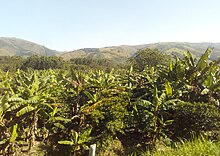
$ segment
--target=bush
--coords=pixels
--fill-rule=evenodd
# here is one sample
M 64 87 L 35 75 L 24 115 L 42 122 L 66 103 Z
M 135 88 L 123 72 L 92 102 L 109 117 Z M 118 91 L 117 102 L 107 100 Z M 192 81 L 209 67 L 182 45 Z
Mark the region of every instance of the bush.
M 193 133 L 196 135 L 206 132 L 211 131 L 218 131 L 220 128 L 220 111 L 216 109 L 216 107 L 212 105 L 204 103 L 197 103 L 181 102 L 176 105 L 176 106 L 174 110 L 174 115 L 173 117 L 174 121 L 172 125 L 173 129 L 173 133 L 175 137 L 179 137 L 188 138 L 192 135 L 190 134 Z

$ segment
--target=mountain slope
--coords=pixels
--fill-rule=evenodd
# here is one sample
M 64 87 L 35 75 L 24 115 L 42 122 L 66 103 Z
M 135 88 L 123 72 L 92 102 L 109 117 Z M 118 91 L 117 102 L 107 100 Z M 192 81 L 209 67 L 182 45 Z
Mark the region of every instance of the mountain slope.
M 129 57 L 136 53 L 139 48 L 138 48 L 134 46 L 113 46 L 113 47 L 95 48 L 87 48 L 76 50 L 71 52 L 65 53 L 62 55 L 60 56 L 62 57 L 66 60 L 68 60 L 72 58 L 82 58 L 99 59 L 107 59 L 117 61 L 121 61 L 125 60 Z
M 121 61 L 126 61 L 128 57 L 130 57 L 134 55 L 139 49 L 149 48 L 153 49 L 156 48 L 160 50 L 161 52 L 166 53 L 172 55 L 181 55 L 187 51 L 190 51 L 193 55 L 197 56 L 201 56 L 205 51 L 208 47 L 213 47 L 215 48 L 211 56 L 211 59 L 215 59 L 219 57 L 220 57 L 220 43 L 197 43 L 177 42 L 164 42 L 160 43 L 148 44 L 132 46 L 127 45 L 119 46 L 106 47 L 102 48 L 86 48 L 77 50 L 70 52 L 65 53 L 61 55 L 65 60 L 68 60 L 72 58 L 84 58 L 99 59 L 103 59 L 103 58 L 112 60 L 116 62 Z
M 198 57 L 202 55 L 205 51 L 206 49 L 210 47 L 214 47 L 213 53 L 212 54 L 210 58 L 211 59 L 215 59 L 219 57 L 220 57 L 220 43 L 213 43 L 209 42 L 197 43 L 179 42 L 165 42 L 161 43 L 150 44 L 146 47 L 151 48 L 156 48 L 160 50 L 162 52 L 169 54 L 174 54 L 181 55 L 185 53 L 187 51 L 189 51 L 194 55 Z
M 0 56 L 28 56 L 35 55 L 48 56 L 52 56 L 57 55 L 60 53 L 54 50 L 49 49 L 41 45 L 28 41 L 16 38 L 0 37 Z
M 72 58 L 77 58 L 100 59 L 106 59 L 111 60 L 116 63 L 120 63 L 125 62 L 128 58 L 132 56 L 140 49 L 149 48 L 153 49 L 156 48 L 160 50 L 161 52 L 166 53 L 172 55 L 181 55 L 188 50 L 195 56 L 201 56 L 205 51 L 209 47 L 213 47 L 215 48 L 211 56 L 211 60 L 220 57 L 220 43 L 211 43 L 207 42 L 201 43 L 174 42 L 167 42 L 148 44 L 139 45 L 131 46 L 127 45 L 98 48 L 86 48 L 73 51 L 64 53 L 49 49 L 41 45 L 28 41 L 16 38 L 0 37 L 0 56 L 29 56 L 33 55 L 50 56 L 58 55 L 64 58 L 64 60 L 69 60 Z

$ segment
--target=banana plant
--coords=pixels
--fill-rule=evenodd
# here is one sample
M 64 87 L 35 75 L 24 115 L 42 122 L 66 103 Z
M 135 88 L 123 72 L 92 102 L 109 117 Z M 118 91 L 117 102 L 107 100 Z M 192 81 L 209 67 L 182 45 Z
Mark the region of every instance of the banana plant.
M 160 74 L 161 77 L 165 78 L 165 81 L 167 81 L 173 89 L 173 96 L 177 98 L 179 98 L 186 101 L 195 102 L 201 102 L 201 101 L 210 103 L 213 99 L 217 102 L 218 102 L 218 92 L 220 84 L 219 77 L 219 65 L 220 61 L 218 60 L 214 61 L 210 61 L 209 58 L 213 50 L 213 48 L 208 48 L 205 52 L 200 58 L 199 60 L 196 60 L 196 58 L 193 58 L 192 54 L 188 51 L 185 56 L 181 61 L 180 59 L 176 57 L 176 61 L 175 63 L 171 62 L 169 67 L 165 70 L 161 70 L 159 74 Z
M 64 130 L 65 128 L 65 124 L 70 123 L 71 121 L 71 119 L 65 118 L 61 116 L 59 116 L 58 112 L 62 110 L 60 110 L 61 108 L 57 106 L 53 106 L 52 111 L 48 113 L 46 111 L 45 113 L 47 117 L 47 122 L 46 120 L 45 126 L 49 128 L 48 129 L 49 131 L 53 131 L 56 127 L 56 129 L 58 128 Z
M 126 86 L 121 84 L 121 79 L 122 79 L 119 75 L 115 74 L 113 69 L 110 73 L 106 73 L 103 71 L 97 70 L 99 71 L 94 72 L 87 80 L 88 84 L 89 83 L 84 93 L 88 99 L 84 106 L 81 108 L 82 112 L 87 113 L 91 112 L 99 107 L 101 107 L 110 101 L 114 101 L 114 99 L 119 97 L 121 95 L 127 95 Z M 128 82 L 131 88 L 131 82 Z
M 30 71 L 26 73 L 18 70 L 14 78 L 15 85 L 16 83 L 16 88 L 14 88 L 14 90 L 15 94 L 11 97 L 9 99 L 10 107 L 7 109 L 7 113 L 12 115 L 11 117 L 13 120 L 7 124 L 10 125 L 15 123 L 13 122 L 18 122 L 19 120 L 24 119 L 29 120 L 30 127 L 29 128 L 29 151 L 35 142 L 37 127 L 38 129 L 38 120 L 39 116 L 42 118 L 44 118 L 43 114 L 49 113 L 49 112 L 53 111 L 52 104 L 56 103 L 58 98 L 56 98 L 56 92 L 57 94 L 61 92 L 62 92 L 62 88 L 56 87 L 57 83 L 56 78 L 53 74 L 49 74 L 46 76 L 41 77 L 39 71 Z M 25 117 L 29 116 L 29 118 Z
M 5 138 L 0 140 L 0 151 L 2 151 L 2 153 L 0 154 L 7 155 L 11 155 L 17 152 L 19 144 L 16 140 L 18 136 L 17 130 L 18 128 L 18 124 L 16 124 L 14 125 L 8 129 L 12 132 L 9 132 L 10 137 Z
M 152 101 L 147 100 L 139 98 L 134 106 L 134 108 L 138 117 L 140 123 L 140 127 L 144 127 L 143 128 L 147 133 L 147 135 L 146 135 L 149 140 L 150 144 L 154 146 L 159 139 L 165 135 L 164 131 L 167 129 L 165 129 L 168 125 L 172 124 L 173 120 L 170 120 L 171 115 L 169 112 L 170 109 L 175 106 L 178 101 L 181 101 L 178 99 L 168 99 L 169 95 L 170 94 L 167 95 L 164 91 L 159 97 L 159 92 L 156 86 L 154 88 L 153 97 Z
M 84 92 L 87 87 L 87 80 L 90 75 L 88 72 L 88 74 L 81 72 L 79 72 L 71 70 L 71 71 L 67 78 L 64 78 L 65 82 L 66 80 L 66 86 L 68 94 L 69 92 L 68 99 L 69 102 L 72 106 L 72 116 L 78 115 L 80 108 L 80 107 L 84 105 L 85 101 L 85 96 L 83 92 Z
M 79 155 L 85 150 L 89 150 L 89 148 L 87 144 L 88 143 L 91 141 L 91 137 L 90 136 L 92 129 L 93 128 L 88 128 L 86 129 L 80 133 L 75 131 L 76 130 L 71 130 L 71 133 L 70 140 L 66 140 L 58 141 L 59 144 L 70 146 L 72 147 L 72 153 L 74 156 L 78 156 Z

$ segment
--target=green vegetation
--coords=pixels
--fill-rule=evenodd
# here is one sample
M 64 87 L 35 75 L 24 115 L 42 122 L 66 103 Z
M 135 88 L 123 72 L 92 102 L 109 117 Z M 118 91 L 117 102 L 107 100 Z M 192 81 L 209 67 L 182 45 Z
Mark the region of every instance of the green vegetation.
M 64 67 L 64 63 L 62 59 L 62 58 L 54 56 L 47 57 L 45 56 L 41 56 L 33 55 L 35 56 L 31 56 L 27 58 L 26 58 L 21 67 L 22 70 L 27 70 L 29 68 L 40 70 L 51 69 L 60 69 Z
M 220 142 L 214 142 L 207 140 L 203 138 L 199 138 L 192 141 L 188 141 L 186 142 L 182 141 L 182 142 L 175 145 L 177 147 L 175 148 L 174 148 L 162 146 L 156 151 L 153 153 L 147 152 L 143 152 L 139 155 L 148 156 L 162 156 L 160 155 L 167 156 L 195 156 L 199 155 L 208 156 L 216 156 L 220 155 Z
M 34 55 L 47 56 L 52 56 L 57 55 L 60 53 L 54 50 L 49 49 L 41 45 L 28 41 L 16 38 L 4 37 L 0 37 L 0 56 L 20 56 L 25 57 Z
M 149 67 L 156 67 L 158 65 L 169 65 L 169 62 L 172 58 L 168 55 L 163 54 L 157 49 L 153 49 L 145 48 L 147 49 L 140 50 L 136 53 L 134 57 L 129 58 L 129 61 L 134 68 L 140 71 L 143 71 L 146 65 Z
M 211 60 L 215 60 L 219 57 L 220 53 L 220 44 L 218 43 L 196 43 L 176 42 L 163 42 L 161 43 L 146 44 L 140 45 L 130 46 L 128 45 L 116 46 L 100 48 L 86 48 L 72 51 L 72 52 L 63 53 L 61 56 L 64 60 L 69 60 L 73 58 L 77 58 L 98 59 L 105 59 L 113 61 L 115 63 L 122 62 L 126 62 L 128 58 L 133 57 L 139 50 L 143 50 L 147 48 L 150 49 L 157 49 L 164 54 L 167 54 L 171 56 L 177 56 L 181 58 L 184 57 L 184 53 L 189 50 L 193 56 L 194 57 L 200 57 L 207 48 L 208 47 L 215 47 L 211 56 L 210 57 Z
M 211 56 L 210 57 L 211 60 L 215 60 L 219 57 L 220 53 L 220 43 L 198 43 L 176 42 L 167 42 L 148 44 L 130 46 L 130 45 L 113 46 L 100 48 L 85 48 L 72 51 L 64 52 L 59 52 L 38 44 L 24 40 L 16 38 L 0 37 L 0 56 L 12 56 L 29 57 L 34 55 L 45 56 L 59 56 L 63 58 L 63 60 L 80 59 L 85 59 L 89 60 L 96 61 L 104 60 L 112 62 L 114 69 L 118 64 L 125 63 L 127 59 L 136 55 L 137 51 L 147 49 L 145 48 L 153 49 L 157 49 L 164 54 L 169 54 L 167 55 L 174 56 L 183 57 L 185 52 L 186 51 L 190 51 L 194 57 L 200 57 L 206 49 L 208 47 L 215 47 Z
M 67 67 L 67 63 L 65 63 L 62 59 L 62 58 L 54 56 L 48 56 L 50 57 L 34 55 L 26 58 L 25 58 L 17 56 L 10 56 L 12 57 L 6 56 L 0 56 L 0 68 L 1 70 L 7 72 L 5 71 L 15 72 L 19 69 L 25 70 L 32 69 L 40 70 L 49 69 L 60 69 L 65 68 L 66 65 Z
M 144 61 L 150 58 L 151 62 L 147 61 L 141 66 L 134 64 L 127 70 L 127 66 L 110 69 L 105 67 L 107 60 L 90 62 L 86 59 L 64 61 L 58 57 L 46 57 L 34 56 L 26 58 L 12 57 L 18 61 L 13 64 L 13 60 L 7 67 L 4 61 L 1 65 L 3 69 L 0 73 L 0 155 L 36 155 L 40 153 L 44 155 L 88 155 L 88 146 L 97 143 L 97 155 L 138 155 L 142 154 L 149 155 L 171 154 L 193 155 L 199 153 L 206 155 L 219 155 L 220 108 L 219 104 L 220 94 L 220 60 L 212 61 L 208 60 L 213 50 L 208 48 L 199 59 L 195 58 L 188 51 L 182 59 L 177 57 L 168 62 L 165 55 L 156 54 L 157 50 L 147 49 L 139 52 L 144 54 L 140 56 Z M 149 51 L 156 55 L 146 55 Z M 208 139 L 195 139 L 202 136 Z

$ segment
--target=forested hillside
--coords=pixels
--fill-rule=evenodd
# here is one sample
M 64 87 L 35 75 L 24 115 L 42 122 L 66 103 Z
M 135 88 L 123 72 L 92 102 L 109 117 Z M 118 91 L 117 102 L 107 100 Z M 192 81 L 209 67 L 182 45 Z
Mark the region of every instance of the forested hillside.
M 162 53 L 173 55 L 181 56 L 188 51 L 190 51 L 195 57 L 199 57 L 201 56 L 203 51 L 204 51 L 209 47 L 214 47 L 214 49 L 210 59 L 218 59 L 216 58 L 220 56 L 220 43 L 197 43 L 177 42 L 163 42 L 165 43 L 160 43 L 148 44 L 131 46 L 127 45 L 120 46 L 116 46 L 100 48 L 86 48 L 77 50 L 70 52 L 65 53 L 61 56 L 66 60 L 68 60 L 74 58 L 79 58 L 100 59 L 105 59 L 112 60 L 117 63 L 121 61 L 124 62 L 130 57 L 136 54 L 137 51 L 143 49 L 147 48 L 152 49 L 157 49 Z
M 28 41 L 16 38 L 0 37 L 0 56 L 20 56 L 24 57 L 36 55 L 43 56 L 61 56 L 64 60 L 68 60 L 82 58 L 95 61 L 104 60 L 111 61 L 117 64 L 125 63 L 129 57 L 133 56 L 140 50 L 147 48 L 152 49 L 158 49 L 162 53 L 168 54 L 172 56 L 181 56 L 189 50 L 195 57 L 200 57 L 205 50 L 209 47 L 214 47 L 213 53 L 210 58 L 211 60 L 217 59 L 220 55 L 220 43 L 198 43 L 176 42 L 166 42 L 149 44 L 137 45 L 133 45 L 112 46 L 100 48 L 85 48 L 77 50 L 64 52 L 60 52 L 53 50 L 41 45 Z
M 58 52 L 54 50 L 49 49 L 44 46 L 28 41 L 16 38 L 0 37 L 0 56 L 30 56 L 34 55 L 47 56 L 53 56 L 58 54 L 60 52 Z

